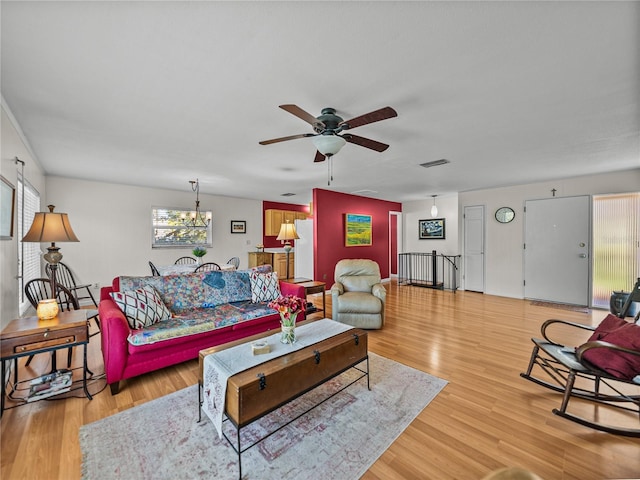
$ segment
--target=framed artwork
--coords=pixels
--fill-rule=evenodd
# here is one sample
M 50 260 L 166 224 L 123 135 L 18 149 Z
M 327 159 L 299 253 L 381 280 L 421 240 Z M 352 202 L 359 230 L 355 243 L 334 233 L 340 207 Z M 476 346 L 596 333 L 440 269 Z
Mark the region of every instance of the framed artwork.
M 234 234 L 245 234 L 246 232 L 246 221 L 236 220 L 232 220 L 231 223 L 231 233 Z
M 345 216 L 345 246 L 372 246 L 372 219 L 371 215 L 354 214 L 348 213 Z
M 2 240 L 10 240 L 13 236 L 13 232 L 15 209 L 15 188 L 6 178 L 0 175 L 0 238 Z
M 419 239 L 445 239 L 445 219 L 443 218 L 435 219 L 419 220 Z

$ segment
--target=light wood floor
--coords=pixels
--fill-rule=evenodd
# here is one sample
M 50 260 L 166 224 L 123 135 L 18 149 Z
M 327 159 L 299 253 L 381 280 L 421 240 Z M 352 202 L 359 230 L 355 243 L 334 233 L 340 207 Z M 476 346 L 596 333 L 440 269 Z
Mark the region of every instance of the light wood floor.
M 553 415 L 550 410 L 559 405 L 559 395 L 523 379 L 519 375 L 527 366 L 532 346 L 530 338 L 538 335 L 540 322 L 548 318 L 562 318 L 588 324 L 596 324 L 606 315 L 605 310 L 582 313 L 532 305 L 531 302 L 467 292 L 445 292 L 409 286 L 398 286 L 393 282 L 388 285 L 387 317 L 384 329 L 369 333 L 370 351 L 445 379 L 450 383 L 364 475 L 364 480 L 387 479 L 479 479 L 496 468 L 517 465 L 532 470 L 546 480 L 640 478 L 640 441 L 593 431 Z M 95 395 L 93 401 L 81 398 L 37 402 L 5 411 L 1 424 L 1 479 L 80 479 L 81 459 L 78 436 L 80 426 L 197 383 L 197 359 L 183 364 L 127 381 L 117 396 L 111 396 L 108 388 Z M 90 344 L 89 367 L 97 374 L 103 371 L 99 337 L 93 337 Z M 33 369 L 20 369 L 21 376 L 47 372 L 48 355 L 38 355 Z M 90 386 L 95 392 L 105 385 L 103 380 Z M 321 297 L 317 296 L 313 301 L 320 307 Z M 574 338 L 575 345 L 583 342 L 583 338 Z

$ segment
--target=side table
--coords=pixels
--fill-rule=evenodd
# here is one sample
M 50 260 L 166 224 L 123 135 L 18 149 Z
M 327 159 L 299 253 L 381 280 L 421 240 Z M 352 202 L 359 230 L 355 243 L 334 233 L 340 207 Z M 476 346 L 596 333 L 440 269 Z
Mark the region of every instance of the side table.
M 89 326 L 85 309 L 61 312 L 52 320 L 40 320 L 36 317 L 28 317 L 15 319 L 10 322 L 0 334 L 1 380 L 2 379 L 0 417 L 4 411 L 6 390 L 6 362 L 25 356 L 83 345 L 83 356 L 82 379 L 84 393 L 89 400 L 93 399 L 87 388 L 87 347 L 89 340 Z M 14 375 L 17 381 L 17 370 Z
M 326 312 L 326 283 L 318 281 L 306 281 L 298 283 L 305 288 L 305 295 L 315 294 L 318 293 L 322 293 L 322 298 L 323 306 L 322 310 L 315 310 L 311 313 Z

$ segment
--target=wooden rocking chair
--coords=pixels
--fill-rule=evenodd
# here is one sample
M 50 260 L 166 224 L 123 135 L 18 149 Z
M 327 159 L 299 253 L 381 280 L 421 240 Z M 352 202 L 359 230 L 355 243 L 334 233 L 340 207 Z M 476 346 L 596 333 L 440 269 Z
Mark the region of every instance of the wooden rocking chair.
M 610 314 L 597 328 L 562 320 L 551 319 L 544 322 L 541 328 L 542 339 L 532 338 L 534 345 L 527 371 L 520 376 L 538 384 L 563 394 L 560 408 L 552 410 L 554 414 L 597 430 L 630 437 L 640 437 L 640 325 L 634 325 Z M 576 348 L 565 346 L 560 342 L 550 339 L 550 332 L 560 325 L 592 332 L 590 340 Z M 595 402 L 600 406 L 594 409 L 593 418 L 585 418 L 569 411 L 570 401 L 575 398 Z M 604 418 L 602 407 L 615 410 L 622 415 L 620 425 L 605 424 L 597 418 Z M 624 342 L 616 341 L 632 347 L 617 345 L 610 341 L 593 339 L 600 337 L 605 338 L 617 328 L 625 331 L 618 330 L 618 338 L 624 337 Z M 535 367 L 548 376 L 546 380 L 539 378 L 532 374 Z M 616 366 L 602 365 L 611 362 Z M 628 370 L 623 375 L 620 370 Z M 592 361 L 597 361 L 598 367 Z

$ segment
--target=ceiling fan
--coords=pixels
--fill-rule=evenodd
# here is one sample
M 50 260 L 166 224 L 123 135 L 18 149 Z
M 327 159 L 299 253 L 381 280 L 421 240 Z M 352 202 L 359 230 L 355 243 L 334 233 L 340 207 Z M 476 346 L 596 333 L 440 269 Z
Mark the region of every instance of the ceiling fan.
M 258 144 L 265 145 L 301 138 L 314 137 L 312 141 L 317 149 L 314 162 L 321 162 L 337 153 L 347 142 L 380 152 L 386 151 L 389 145 L 370 139 L 349 133 L 339 134 L 344 131 L 397 116 L 397 112 L 392 108 L 388 106 L 346 121 L 337 115 L 335 108 L 324 108 L 318 117 L 313 116 L 296 105 L 287 104 L 278 106 L 310 124 L 315 132 L 295 135 L 262 141 Z

